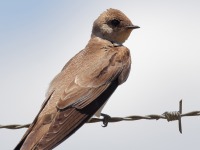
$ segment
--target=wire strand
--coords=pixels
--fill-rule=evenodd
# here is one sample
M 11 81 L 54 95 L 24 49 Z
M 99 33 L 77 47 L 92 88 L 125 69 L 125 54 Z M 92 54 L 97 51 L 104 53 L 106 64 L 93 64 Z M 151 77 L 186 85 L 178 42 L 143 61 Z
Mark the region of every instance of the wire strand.
M 134 115 L 123 117 L 112 117 L 108 115 L 104 114 L 103 115 L 102 114 L 103 118 L 94 118 L 90 119 L 87 123 L 92 123 L 103 122 L 104 126 L 102 127 L 106 127 L 108 123 L 112 123 L 124 121 L 129 121 L 146 120 L 155 120 L 164 119 L 168 121 L 173 121 L 178 120 L 179 122 L 179 129 L 180 133 L 182 133 L 182 129 L 181 120 L 182 117 L 199 116 L 200 116 L 200 111 L 194 111 L 182 114 L 182 99 L 179 103 L 179 111 L 173 111 L 169 112 L 167 111 L 165 112 L 161 115 L 152 114 L 143 116 L 138 115 Z M 9 125 L 0 125 L 0 129 L 16 129 L 27 128 L 32 124 L 19 125 L 21 124 L 13 124 Z

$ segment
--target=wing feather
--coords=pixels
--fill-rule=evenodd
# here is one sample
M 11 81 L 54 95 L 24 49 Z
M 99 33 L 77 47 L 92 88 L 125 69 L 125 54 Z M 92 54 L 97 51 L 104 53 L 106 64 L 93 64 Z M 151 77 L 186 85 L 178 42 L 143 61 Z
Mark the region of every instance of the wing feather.
M 35 124 L 38 119 L 38 117 L 41 112 L 46 105 L 48 101 L 51 97 L 53 95 L 54 91 L 51 91 L 53 92 L 49 94 L 49 95 L 43 103 L 41 108 L 39 112 L 35 118 L 33 122 L 25 133 L 21 140 L 20 141 L 14 149 L 15 150 L 19 150 L 23 144 L 27 137 L 29 135 L 33 128 Z
M 77 75 L 72 83 L 65 90 L 65 92 L 62 97 L 57 103 L 57 108 L 62 109 L 66 108 L 70 106 L 74 106 L 74 104 L 77 104 L 76 107 L 81 109 L 89 104 L 94 100 L 104 91 L 105 91 L 112 81 L 116 79 L 116 78 L 121 72 L 123 68 L 123 64 L 118 62 L 114 63 L 113 64 L 115 54 L 117 53 L 113 53 L 113 56 L 108 60 L 108 63 L 105 63 L 101 64 L 101 67 L 97 67 L 89 71 L 82 72 L 82 73 Z M 103 66 L 103 64 L 105 65 L 107 66 Z
M 107 89 L 107 90 L 102 93 L 98 98 L 82 109 L 78 109 L 74 107 L 67 108 L 63 110 L 58 110 L 57 114 L 49 129 L 48 134 L 47 132 L 34 148 L 35 149 L 39 149 L 48 150 L 53 148 L 60 144 L 60 143 L 66 139 L 71 135 L 86 122 L 91 118 L 98 108 L 104 104 L 105 102 L 115 90 L 117 88 L 118 84 L 117 80 L 116 80 L 112 82 L 112 83 Z

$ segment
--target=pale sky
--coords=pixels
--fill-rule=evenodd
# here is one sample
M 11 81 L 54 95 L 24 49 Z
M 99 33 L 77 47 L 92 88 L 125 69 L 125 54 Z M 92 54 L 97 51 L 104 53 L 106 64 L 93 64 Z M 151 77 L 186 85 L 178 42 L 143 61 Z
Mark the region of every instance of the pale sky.
M 165 1 L 153 0 L 128 0 L 92 1 L 86 0 L 82 1 L 78 0 L 59 1 L 47 0 L 18 1 L 10 0 L 8 1 L 0 1 L 0 69 L 1 67 L 0 80 L 1 101 L 0 110 L 0 124 L 24 124 L 32 122 L 39 110 L 42 103 L 45 98 L 45 93 L 51 80 L 62 68 L 66 62 L 78 52 L 85 47 L 90 37 L 93 21 L 104 11 L 109 8 L 115 8 L 124 12 L 132 21 L 135 25 L 139 25 L 141 28 L 134 31 L 124 45 L 130 49 L 132 58 L 132 68 L 130 76 L 126 83 L 119 87 L 109 100 L 103 112 L 113 116 L 145 115 L 152 114 L 161 114 L 167 111 L 178 110 L 179 99 L 183 99 L 183 113 L 196 110 L 200 110 L 200 9 L 200 1 L 172 0 Z M 111 149 L 118 150 L 144 150 L 148 149 L 155 150 L 170 150 L 177 149 L 186 150 L 190 149 L 195 150 L 199 150 L 200 121 L 198 117 L 186 117 L 182 119 L 183 134 L 179 134 L 177 121 L 168 123 L 166 120 L 152 121 L 144 120 L 140 121 L 128 122 L 110 123 L 107 128 L 101 128 L 102 123 L 86 124 L 71 137 L 54 149 L 58 150 L 78 150 L 82 149 L 93 150 Z M 12 130 L 4 129 L 0 129 L 0 149 L 5 150 L 12 150 L 22 137 L 26 129 Z

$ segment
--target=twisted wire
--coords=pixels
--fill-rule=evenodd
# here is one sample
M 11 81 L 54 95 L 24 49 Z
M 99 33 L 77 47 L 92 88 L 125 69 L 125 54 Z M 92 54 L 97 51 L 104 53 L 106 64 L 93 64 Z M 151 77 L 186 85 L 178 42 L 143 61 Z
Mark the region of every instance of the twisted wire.
M 193 111 L 186 113 L 182 114 L 182 99 L 179 104 L 179 111 L 173 111 L 169 112 L 167 111 L 165 112 L 161 115 L 152 114 L 143 116 L 138 115 L 134 115 L 123 117 L 112 117 L 108 115 L 104 114 L 103 115 L 102 114 L 103 118 L 94 118 L 90 119 L 87 123 L 92 123 L 103 122 L 103 127 L 106 127 L 108 123 L 113 123 L 123 121 L 128 121 L 145 120 L 155 120 L 164 119 L 168 121 L 173 121 L 178 120 L 179 124 L 179 129 L 180 133 L 182 133 L 182 129 L 181 120 L 182 117 L 200 116 L 200 111 Z M 18 124 L 12 124 L 10 125 L 0 125 L 0 129 L 4 128 L 5 129 L 16 129 L 27 128 L 31 125 L 29 124 L 22 125 Z

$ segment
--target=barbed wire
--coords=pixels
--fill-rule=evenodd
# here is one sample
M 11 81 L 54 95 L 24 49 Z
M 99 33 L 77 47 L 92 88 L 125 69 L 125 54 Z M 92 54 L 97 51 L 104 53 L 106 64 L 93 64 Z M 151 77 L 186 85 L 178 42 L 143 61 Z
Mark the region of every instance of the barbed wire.
M 200 111 L 193 111 L 186 113 L 182 114 L 182 100 L 180 100 L 179 105 L 179 111 L 173 111 L 169 112 L 167 111 L 160 115 L 153 114 L 149 115 L 141 116 L 137 115 L 133 115 L 124 117 L 112 117 L 106 114 L 102 114 L 100 115 L 104 118 L 92 118 L 86 123 L 92 123 L 103 122 L 103 127 L 105 127 L 109 124 L 107 123 L 111 123 L 123 121 L 129 121 L 144 120 L 142 119 L 149 120 L 153 120 L 166 119 L 169 123 L 169 121 L 173 121 L 178 120 L 179 130 L 180 133 L 182 133 L 182 128 L 181 119 L 182 117 L 195 116 L 200 116 Z M 0 129 L 4 128 L 7 129 L 15 129 L 28 128 L 31 124 L 20 125 L 18 124 L 14 124 L 10 125 L 0 125 Z

